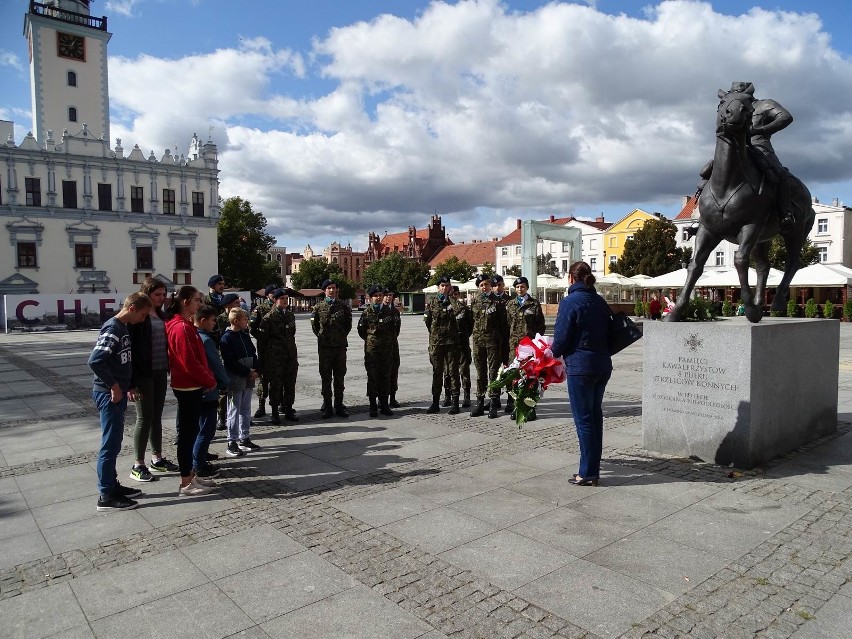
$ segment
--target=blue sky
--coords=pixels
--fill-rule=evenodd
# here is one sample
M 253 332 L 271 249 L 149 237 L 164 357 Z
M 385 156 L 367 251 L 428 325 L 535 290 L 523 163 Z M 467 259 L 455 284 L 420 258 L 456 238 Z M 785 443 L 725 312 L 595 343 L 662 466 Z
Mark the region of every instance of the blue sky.
M 755 82 L 758 97 L 774 97 L 795 115 L 795 123 L 772 139 L 780 158 L 823 202 L 836 198 L 852 204 L 852 42 L 843 32 L 852 17 L 848 3 L 819 1 L 718 2 L 559 2 L 476 0 L 442 3 L 419 0 L 95 0 L 91 13 L 109 16 L 112 136 L 160 156 L 166 147 L 184 153 L 193 131 L 219 144 L 222 196 L 241 195 L 263 211 L 279 244 L 300 252 L 308 242 L 316 249 L 335 239 L 363 250 L 368 233 L 422 228 L 437 210 L 453 240 L 488 239 L 512 230 L 516 218 L 544 218 L 550 214 L 619 219 L 636 207 L 673 216 L 680 208 L 680 197 L 694 191 L 698 171 L 712 153 L 716 91 L 739 79 Z M 0 119 L 14 120 L 18 143 L 31 126 L 26 46 L 22 31 L 26 0 L 0 1 Z

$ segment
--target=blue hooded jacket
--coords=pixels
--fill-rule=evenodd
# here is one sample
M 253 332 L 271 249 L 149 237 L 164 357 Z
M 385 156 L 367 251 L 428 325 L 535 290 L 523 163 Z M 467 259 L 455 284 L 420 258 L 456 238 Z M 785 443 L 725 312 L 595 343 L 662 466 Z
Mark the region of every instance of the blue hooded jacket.
M 554 331 L 554 339 L 551 349 L 554 357 L 564 357 L 567 375 L 600 374 L 612 371 L 612 363 L 608 348 L 611 314 L 608 305 L 597 293 L 594 287 L 587 287 L 583 282 L 577 282 L 569 288 L 568 293 L 559 305 Z

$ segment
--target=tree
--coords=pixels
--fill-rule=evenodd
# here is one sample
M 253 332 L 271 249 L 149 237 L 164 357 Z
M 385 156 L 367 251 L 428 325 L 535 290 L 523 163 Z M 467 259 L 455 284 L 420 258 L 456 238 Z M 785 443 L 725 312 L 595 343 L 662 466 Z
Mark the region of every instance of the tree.
M 461 282 L 467 282 L 475 276 L 477 269 L 464 260 L 459 260 L 456 256 L 452 256 L 435 267 L 435 272 L 429 280 L 429 284 L 435 284 L 441 276 L 447 276 L 454 280 Z
M 506 269 L 506 276 L 519 277 L 522 275 L 522 269 L 521 265 L 512 265 Z
M 318 257 L 301 261 L 298 272 L 293 273 L 291 279 L 292 287 L 298 290 L 305 289 L 319 289 L 324 280 L 328 279 L 338 284 L 338 295 L 340 299 L 351 299 L 355 298 L 356 287 L 355 283 L 345 277 L 339 265 L 328 263 L 325 258 Z
M 672 222 L 663 217 L 647 221 L 643 227 L 635 232 L 633 238 L 626 241 L 622 255 L 610 268 L 610 272 L 616 272 L 629 277 L 641 273 L 652 277 L 676 270 L 691 256 L 691 250 L 687 253 L 684 248 L 677 246 L 676 239 L 677 229 Z
M 401 253 L 393 252 L 370 264 L 364 272 L 364 288 L 366 289 L 373 284 L 389 288 L 394 291 L 417 291 L 424 287 L 429 277 L 429 266 L 416 261 L 406 259 Z
M 479 273 L 485 276 L 490 277 L 494 275 L 496 271 L 495 269 L 495 265 L 491 263 L 486 261 L 482 265 L 479 270 Z
M 267 222 L 262 212 L 254 211 L 250 202 L 239 197 L 232 197 L 223 201 L 217 226 L 217 233 L 219 272 L 223 275 L 227 286 L 247 290 L 255 290 L 271 283 L 282 284 L 277 263 L 267 260 L 267 253 L 275 243 L 275 239 L 265 231 Z
M 786 268 L 787 254 L 786 248 L 783 239 L 780 235 L 776 235 L 771 242 L 769 250 L 769 259 L 771 267 L 782 271 Z M 819 263 L 819 252 L 818 247 L 814 246 L 810 239 L 806 237 L 801 253 L 801 267 Z
M 553 262 L 551 253 L 545 253 L 545 254 L 537 256 L 537 274 L 540 275 L 544 274 L 549 275 L 558 276 L 559 272 L 554 261 Z

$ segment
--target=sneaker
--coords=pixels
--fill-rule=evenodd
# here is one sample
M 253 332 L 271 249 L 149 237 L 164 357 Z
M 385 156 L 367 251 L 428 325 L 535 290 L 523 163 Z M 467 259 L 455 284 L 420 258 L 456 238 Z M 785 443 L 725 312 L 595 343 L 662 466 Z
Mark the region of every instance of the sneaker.
M 130 472 L 130 478 L 136 481 L 141 482 L 149 482 L 155 479 L 151 474 L 146 466 L 142 465 L 134 465 Z
M 219 455 L 217 454 L 208 452 L 206 455 L 206 459 L 207 461 L 211 461 L 219 459 Z
M 236 441 L 229 441 L 227 447 L 225 454 L 228 457 L 238 457 L 246 455 L 239 447 Z
M 209 486 L 203 486 L 193 480 L 187 485 L 179 488 L 179 495 L 182 496 L 190 496 L 189 497 L 206 495 L 212 492 L 213 488 Z
M 127 498 L 131 497 L 135 497 L 143 494 L 143 491 L 137 488 L 127 487 L 117 483 L 113 490 L 113 495 Z
M 151 460 L 149 466 L 150 470 L 162 473 L 169 472 L 179 472 L 179 466 L 165 458 L 162 458 L 157 461 Z
M 218 476 L 220 472 L 219 468 L 211 465 L 207 465 L 200 468 L 195 471 L 197 477 L 208 479 L 214 478 Z
M 259 445 L 255 444 L 249 439 L 239 440 L 237 444 L 240 450 L 248 452 L 249 451 L 258 450 L 261 448 Z
M 136 501 L 123 496 L 113 496 L 106 498 L 99 496 L 97 503 L 97 511 L 105 511 L 128 510 L 136 508 L 138 504 Z
M 218 486 L 212 478 L 206 478 L 196 475 L 191 482 L 199 486 L 213 488 Z

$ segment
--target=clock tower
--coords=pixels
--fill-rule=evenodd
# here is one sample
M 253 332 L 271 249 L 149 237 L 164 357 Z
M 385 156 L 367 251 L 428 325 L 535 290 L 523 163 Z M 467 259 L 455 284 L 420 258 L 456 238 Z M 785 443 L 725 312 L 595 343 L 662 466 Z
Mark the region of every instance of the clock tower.
M 48 130 L 52 130 L 57 141 L 64 129 L 75 135 L 87 124 L 88 135 L 110 141 L 107 46 L 112 34 L 107 31 L 107 18 L 90 16 L 90 0 L 30 0 L 29 11 L 25 14 L 24 30 L 29 46 L 33 123 L 33 133 L 40 144 L 46 142 Z

